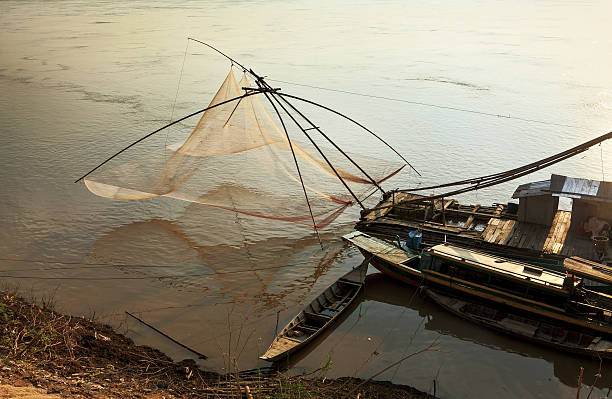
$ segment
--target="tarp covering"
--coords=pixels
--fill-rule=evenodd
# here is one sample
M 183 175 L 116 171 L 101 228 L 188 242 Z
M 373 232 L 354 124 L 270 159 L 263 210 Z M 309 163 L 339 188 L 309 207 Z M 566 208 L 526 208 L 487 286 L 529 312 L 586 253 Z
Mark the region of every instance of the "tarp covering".
M 332 169 L 302 133 L 299 142 L 294 140 L 298 133 L 291 133 L 291 144 L 297 158 L 316 224 L 313 225 L 287 136 L 263 106 L 262 101 L 267 101 L 263 93 L 227 103 L 206 111 L 184 143 L 171 144 L 161 153 L 157 151 L 124 156 L 116 162 L 98 170 L 85 179 L 86 187 L 96 195 L 113 199 L 132 200 L 165 196 L 216 207 L 253 216 L 293 222 L 319 228 L 329 224 L 347 207 L 353 204 L 354 200 Z M 342 154 L 328 147 L 320 148 L 339 174 L 360 199 L 375 187 L 372 182 Z M 376 181 L 383 181 L 403 168 L 402 164 L 361 156 L 351 156 Z M 211 106 L 242 95 L 244 87 L 251 87 L 245 74 L 238 83 L 231 69 L 225 80 L 211 102 Z M 285 115 L 286 124 L 291 123 Z

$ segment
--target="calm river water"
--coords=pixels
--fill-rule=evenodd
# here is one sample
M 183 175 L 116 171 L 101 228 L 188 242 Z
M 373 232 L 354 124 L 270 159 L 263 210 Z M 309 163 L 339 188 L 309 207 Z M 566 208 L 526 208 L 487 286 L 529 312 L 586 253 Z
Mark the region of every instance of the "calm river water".
M 206 105 L 228 72 L 229 62 L 206 48 L 186 41 L 188 36 L 211 42 L 288 92 L 328 104 L 358 119 L 393 143 L 424 176 L 407 175 L 388 184 L 392 187 L 449 181 L 504 170 L 553 154 L 609 131 L 612 126 L 612 3 L 608 1 L 419 2 L 413 1 L 254 1 L 162 2 L 0 1 L 0 221 L 0 281 L 35 297 L 52 296 L 60 310 L 77 315 L 93 315 L 126 330 L 137 342 L 154 345 L 180 359 L 190 355 L 125 317 L 124 311 L 132 312 L 209 357 L 201 366 L 220 371 L 228 369 L 227 358 L 236 358 L 241 370 L 263 365 L 257 359 L 273 337 L 277 320 L 282 325 L 319 292 L 362 259 L 358 252 L 341 244 L 340 235 L 349 232 L 359 213 L 354 209 L 322 232 L 323 251 L 310 231 L 285 223 L 263 221 L 169 199 L 124 202 L 98 198 L 73 181 L 113 152 L 170 120 L 185 52 L 185 62 L 173 116 L 184 115 Z M 600 363 L 530 345 L 478 328 L 424 302 L 412 289 L 373 276 L 357 309 L 319 345 L 296 360 L 295 371 L 312 370 L 332 359 L 328 377 L 353 375 L 366 378 L 437 339 L 437 349 L 409 359 L 376 378 L 431 390 L 435 378 L 439 397 L 553 398 L 574 396 L 579 366 L 585 366 L 586 393 L 595 381 L 592 397 L 607 397 L 612 381 L 612 364 L 603 362 L 602 377 L 594 381 Z M 463 198 L 476 203 L 506 202 L 517 184 L 547 177 L 553 172 L 579 177 L 612 180 L 612 143 L 606 143 L 549 170 Z M 405 100 L 401 102 L 299 86 L 295 83 Z M 376 151 L 354 138 L 350 150 L 376 156 Z M 333 124 L 327 115 L 315 115 L 316 122 Z M 458 111 L 450 108 L 473 110 L 500 116 Z

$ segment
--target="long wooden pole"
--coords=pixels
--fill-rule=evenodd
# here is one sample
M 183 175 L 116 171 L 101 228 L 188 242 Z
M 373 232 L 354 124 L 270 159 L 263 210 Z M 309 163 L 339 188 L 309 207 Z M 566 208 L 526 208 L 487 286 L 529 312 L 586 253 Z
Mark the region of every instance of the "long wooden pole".
M 452 196 L 493 186 L 516 179 L 552 165 L 574 156 L 587 150 L 592 146 L 597 144 L 605 140 L 612 138 L 612 132 L 597 138 L 551 157 L 545 159 L 528 165 L 531 167 L 527 169 L 524 167 L 514 169 L 522 172 L 513 174 L 509 173 L 499 174 L 500 177 L 488 181 L 484 183 L 479 182 L 471 186 L 433 196 L 403 201 L 402 203 L 415 203 Z M 378 210 L 393 207 L 391 204 L 370 209 L 370 211 Z M 398 190 L 402 193 L 410 190 Z
M 308 118 L 284 97 L 281 97 L 285 103 L 299 115 L 307 122 L 312 126 L 312 129 L 316 130 L 356 167 L 384 194 L 386 193 L 373 178 L 358 164 L 347 154 L 333 141 L 317 126 Z
M 395 153 L 415 172 L 420 176 L 422 176 L 402 155 L 389 144 L 379 136 L 375 133 L 360 123 L 353 119 L 333 109 L 323 105 L 310 100 L 305 99 L 297 96 L 291 95 L 284 93 L 277 93 L 279 96 L 291 98 L 311 104 L 329 111 L 350 121 L 365 130 L 369 133 L 375 137 L 389 148 Z
M 279 99 L 274 96 L 274 94 L 277 94 L 277 90 L 272 89 L 272 88 L 262 77 L 257 75 L 252 69 L 248 71 L 256 78 L 256 81 L 260 89 L 267 89 L 270 93 L 271 96 L 277 103 L 309 140 L 317 150 L 335 174 L 351 195 L 361 207 L 362 209 L 366 209 L 358 197 L 357 197 L 337 171 L 333 165 L 326 156 L 316 143 L 307 132 L 299 123 L 296 119 L 284 106 Z
M 366 209 L 360 200 L 340 175 L 336 169 L 316 143 L 312 138 L 296 119 L 284 106 L 280 100 L 275 96 L 276 92 L 270 92 L 271 96 L 275 99 L 277 103 L 290 118 L 309 140 L 335 174 L 351 195 L 362 208 L 362 209 Z
M 583 151 L 601 142 L 612 138 L 612 131 L 594 139 L 544 159 L 536 161 L 526 165 L 506 171 L 500 172 L 492 174 L 443 184 L 432 186 L 403 189 L 400 191 L 407 192 L 421 191 L 446 187 L 457 185 L 474 184 L 485 181 L 503 177 L 512 174 L 521 172 L 528 169 L 536 167 L 541 164 L 545 163 L 575 152 L 578 153 Z
M 256 91 L 252 92 L 248 92 L 243 95 L 226 100 L 216 104 L 194 112 L 179 119 L 173 122 L 169 123 L 158 129 L 146 135 L 122 149 L 111 156 L 105 160 L 97 166 L 73 182 L 76 183 L 83 179 L 117 156 L 124 152 L 135 145 L 141 142 L 159 132 L 184 120 L 211 109 L 230 102 L 243 99 L 243 98 L 258 94 L 260 94 L 260 91 Z
M 313 228 L 316 232 L 319 243 L 322 248 L 322 243 L 318 231 L 317 226 L 312 210 L 303 179 L 297 158 L 287 129 L 283 119 L 280 113 L 272 100 L 268 94 L 264 90 L 264 95 L 269 102 L 272 106 L 276 113 L 280 121 L 287 139 L 294 161 L 298 174 L 305 198 L 309 211 L 313 224 Z
M 201 359 L 206 359 L 209 357 L 189 347 L 170 336 L 148 323 L 129 312 L 125 311 L 126 314 L 148 327 L 154 331 L 187 350 L 196 355 Z

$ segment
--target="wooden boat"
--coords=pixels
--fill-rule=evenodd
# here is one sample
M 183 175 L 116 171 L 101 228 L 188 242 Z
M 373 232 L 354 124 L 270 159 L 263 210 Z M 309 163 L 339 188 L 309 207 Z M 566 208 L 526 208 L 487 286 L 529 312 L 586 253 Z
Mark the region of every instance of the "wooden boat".
M 445 309 L 460 317 L 475 323 L 519 338 L 565 351 L 585 355 L 604 358 L 612 358 L 612 341 L 574 329 L 550 323 L 543 320 L 511 313 L 495 308 L 483 303 L 475 302 L 444 295 L 429 289 L 424 289 L 426 296 Z
M 346 274 L 329 287 L 308 305 L 281 330 L 265 353 L 259 358 L 268 361 L 275 362 L 283 359 L 306 346 L 325 330 L 332 325 L 347 308 L 351 305 L 362 289 L 369 262 L 366 260 L 359 266 Z
M 612 335 L 612 296 L 585 288 L 583 279 L 574 274 L 562 273 L 501 257 L 449 244 L 442 244 L 434 246 L 417 255 L 412 251 L 407 252 L 395 245 L 359 232 L 354 232 L 343 237 L 357 246 L 366 258 L 371 257 L 371 262 L 376 268 L 392 277 L 413 285 L 424 286 L 458 295 L 471 297 L 497 305 L 516 309 L 522 312 L 527 312 L 559 322 L 571 324 L 578 328 L 594 330 L 599 334 Z
M 530 264 L 538 264 L 562 271 L 564 257 L 576 256 L 600 263 L 612 265 L 612 252 L 605 244 L 599 245 L 595 238 L 599 235 L 609 235 L 612 218 L 612 182 L 590 180 L 553 174 L 549 180 L 532 182 L 518 186 L 511 198 L 520 202 L 496 203 L 492 205 L 462 204 L 452 198 L 451 193 L 428 196 L 418 194 L 424 187 L 388 192 L 375 208 L 363 211 L 355 229 L 384 238 L 406 237 L 412 229 L 422 232 L 424 241 L 431 245 L 447 242 L 495 253 L 511 258 L 521 258 Z M 559 209 L 559 197 L 572 200 L 572 211 Z M 476 190 L 483 182 L 477 178 L 473 183 Z M 600 137 L 605 140 L 612 138 L 612 132 Z M 438 188 L 451 187 L 451 183 Z
M 418 251 L 400 247 L 383 240 L 359 231 L 355 231 L 343 236 L 343 239 L 351 243 L 357 247 L 366 259 L 370 259 L 370 263 L 380 271 L 396 279 L 405 283 L 417 286 L 421 285 L 423 281 L 423 274 L 420 269 L 420 256 Z

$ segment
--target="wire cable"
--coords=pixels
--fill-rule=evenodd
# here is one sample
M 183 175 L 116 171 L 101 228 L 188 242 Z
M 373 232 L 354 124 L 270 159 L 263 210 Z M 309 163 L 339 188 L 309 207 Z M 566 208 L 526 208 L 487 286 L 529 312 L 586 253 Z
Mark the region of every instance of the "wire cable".
M 194 277 L 205 277 L 219 275 L 246 273 L 268 270 L 275 270 L 290 267 L 295 267 L 295 264 L 284 264 L 286 265 L 268 267 L 254 268 L 202 273 L 175 275 L 160 275 L 136 277 L 135 276 L 113 277 L 74 277 L 62 276 L 54 277 L 30 276 L 0 275 L 1 278 L 55 280 L 115 280 L 160 279 Z M 4 258 L 0 258 L 3 261 L 10 261 L 34 263 L 53 264 L 82 265 L 74 267 L 67 267 L 28 269 L 29 268 L 19 269 L 10 269 L 0 270 L 0 273 L 20 272 L 41 271 L 69 270 L 80 269 L 87 269 L 103 267 L 113 267 L 120 268 L 131 267 L 135 268 L 160 267 L 175 267 L 179 266 L 190 267 L 199 266 L 197 265 L 164 265 L 142 264 L 128 264 L 91 263 L 47 261 L 25 260 L 19 260 Z
M 384 100 L 406 103 L 410 104 L 437 108 L 470 113 L 487 116 L 491 116 L 499 118 L 511 119 L 516 120 L 533 123 L 537 123 L 547 125 L 564 127 L 586 129 L 585 127 L 538 120 L 486 112 L 462 108 L 435 104 L 415 101 L 405 99 L 367 94 L 343 90 L 338 89 L 334 89 L 318 86 L 298 83 L 268 78 L 267 80 L 282 83 L 305 87 L 334 92 Z

